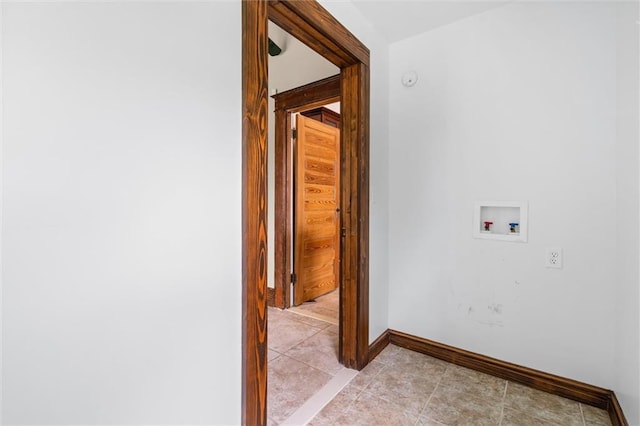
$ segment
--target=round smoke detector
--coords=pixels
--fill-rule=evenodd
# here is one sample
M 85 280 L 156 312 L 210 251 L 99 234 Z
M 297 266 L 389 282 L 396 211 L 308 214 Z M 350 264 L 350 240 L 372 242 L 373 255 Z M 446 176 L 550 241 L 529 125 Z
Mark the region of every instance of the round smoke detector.
M 418 79 L 418 74 L 414 71 L 410 71 L 403 74 L 402 79 L 402 84 L 406 87 L 411 87 L 415 85 Z

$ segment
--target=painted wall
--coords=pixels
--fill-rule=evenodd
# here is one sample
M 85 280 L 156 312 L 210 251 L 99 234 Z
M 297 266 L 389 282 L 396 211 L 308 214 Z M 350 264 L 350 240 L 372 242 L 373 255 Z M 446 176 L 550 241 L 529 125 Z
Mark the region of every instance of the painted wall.
M 389 217 L 388 211 L 389 193 L 389 165 L 388 161 L 389 149 L 389 92 L 388 88 L 389 74 L 389 48 L 387 43 L 351 2 L 326 0 L 320 2 L 323 6 L 369 48 L 371 57 L 371 72 L 370 147 L 370 264 L 369 312 L 370 318 L 369 337 L 372 342 L 388 328 L 388 293 L 389 267 L 388 256 L 389 244 L 388 239 Z
M 640 12 L 638 3 L 627 2 L 619 5 L 617 9 L 617 47 L 616 52 L 617 64 L 617 143 L 616 161 L 617 209 L 616 213 L 617 261 L 615 279 L 617 298 L 615 325 L 615 381 L 613 387 L 631 425 L 640 425 L 640 300 L 639 287 L 640 277 L 638 264 L 640 255 L 639 244 L 639 229 L 640 221 L 638 204 L 639 188 L 639 144 L 640 139 L 639 118 L 640 78 L 639 59 L 640 46 L 639 28 Z
M 4 424 L 236 424 L 240 422 L 241 216 L 241 35 L 240 2 L 134 3 L 56 3 L 3 3 L 3 167 L 2 222 L 3 420 Z
M 637 263 L 638 227 L 617 222 L 623 217 L 637 223 L 637 133 L 617 138 L 618 93 L 637 89 L 637 85 L 625 86 L 635 75 L 618 82 L 616 51 L 620 44 L 616 5 L 599 3 L 521 3 L 508 5 L 390 45 L 390 250 L 389 326 L 396 329 L 497 358 L 609 388 L 615 388 L 626 367 L 637 367 Z M 514 243 L 472 239 L 473 204 L 481 200 L 524 200 L 529 202 L 529 243 Z M 545 269 L 544 258 L 546 247 L 561 247 L 564 251 L 564 269 Z M 637 378 L 627 386 L 626 407 L 637 422 Z M 619 256 L 627 247 L 633 250 L 628 271 L 618 276 Z M 416 86 L 408 89 L 400 84 L 402 74 L 413 69 L 420 75 Z M 635 361 L 615 354 L 615 342 L 635 350 Z M 619 313 L 618 293 L 635 297 L 623 315 Z M 631 321 L 615 338 L 620 314 Z M 619 196 L 627 197 L 631 210 L 623 212 Z M 624 171 L 616 168 L 624 160 Z M 634 121 L 637 128 L 637 102 Z

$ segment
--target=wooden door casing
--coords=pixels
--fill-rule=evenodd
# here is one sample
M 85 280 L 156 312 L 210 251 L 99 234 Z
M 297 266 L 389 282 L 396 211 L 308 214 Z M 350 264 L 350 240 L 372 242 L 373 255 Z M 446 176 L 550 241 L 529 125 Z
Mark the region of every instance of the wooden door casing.
M 266 160 L 268 46 L 267 23 L 269 19 L 340 68 L 341 104 L 341 152 L 342 166 L 340 192 L 342 229 L 340 276 L 340 362 L 350 368 L 362 369 L 368 362 L 369 207 L 369 144 L 370 54 L 368 49 L 315 0 L 243 0 L 242 5 L 242 177 L 242 300 L 242 425 L 267 425 L 267 355 L 266 214 L 266 181 L 267 169 Z
M 296 152 L 294 165 L 295 171 L 295 186 L 294 271 L 296 278 L 294 286 L 294 301 L 296 305 L 316 298 L 337 288 L 339 280 L 340 230 L 339 214 L 340 162 L 340 130 L 313 119 L 297 115 L 297 128 Z

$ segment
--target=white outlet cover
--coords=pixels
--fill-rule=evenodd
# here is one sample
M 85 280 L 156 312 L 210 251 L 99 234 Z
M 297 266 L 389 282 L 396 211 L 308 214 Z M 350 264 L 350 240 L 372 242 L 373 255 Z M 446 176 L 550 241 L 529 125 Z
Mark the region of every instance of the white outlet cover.
M 547 248 L 545 252 L 545 266 L 548 268 L 552 268 L 561 269 L 563 264 L 562 249 L 557 247 L 553 248 Z

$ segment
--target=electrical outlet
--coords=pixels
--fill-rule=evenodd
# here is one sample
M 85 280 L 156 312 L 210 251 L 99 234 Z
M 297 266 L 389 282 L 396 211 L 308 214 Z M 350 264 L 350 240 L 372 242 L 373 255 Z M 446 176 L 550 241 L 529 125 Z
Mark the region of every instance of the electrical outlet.
M 562 248 L 546 248 L 545 266 L 548 268 L 562 268 Z

